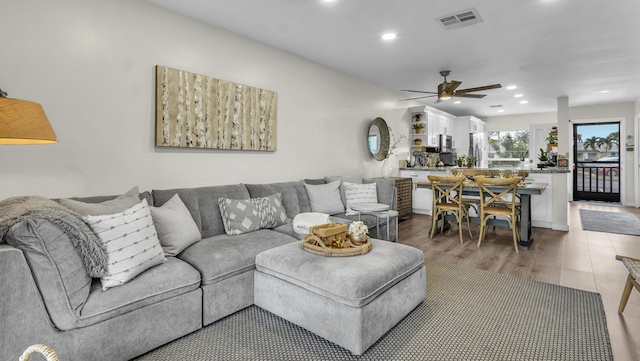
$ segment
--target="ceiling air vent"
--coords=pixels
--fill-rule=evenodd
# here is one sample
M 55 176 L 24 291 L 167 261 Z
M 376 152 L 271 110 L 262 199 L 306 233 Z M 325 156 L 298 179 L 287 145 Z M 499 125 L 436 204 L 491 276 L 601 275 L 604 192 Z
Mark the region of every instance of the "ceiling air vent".
M 501 105 L 490 105 L 491 108 L 500 108 L 503 106 Z
M 479 23 L 483 21 L 475 8 L 466 10 L 438 18 L 437 19 L 440 24 L 446 29 L 452 29 L 475 24 Z

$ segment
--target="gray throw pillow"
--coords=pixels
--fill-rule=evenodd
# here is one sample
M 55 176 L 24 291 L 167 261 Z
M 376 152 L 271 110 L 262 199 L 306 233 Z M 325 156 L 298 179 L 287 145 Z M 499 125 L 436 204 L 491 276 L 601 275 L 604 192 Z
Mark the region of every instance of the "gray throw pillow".
M 305 187 L 310 200 L 311 208 L 313 212 L 326 213 L 331 215 L 343 213 L 346 210 L 340 195 L 340 181 L 337 180 L 333 182 L 321 185 L 315 185 L 305 184 Z
M 193 219 L 189 211 L 177 193 L 172 198 L 160 207 L 150 207 L 153 222 L 157 232 L 158 238 L 166 256 L 176 256 L 192 244 L 200 240 L 201 235 L 197 225 Z
M 226 198 L 219 198 L 218 202 L 225 230 L 228 235 L 238 235 L 261 229 L 277 227 L 288 222 L 289 220 L 282 202 L 282 197 L 280 193 L 266 197 L 237 200 Z
M 121 212 L 139 203 L 140 201 L 138 187 L 136 186 L 123 195 L 121 195 L 114 199 L 99 203 L 87 203 L 70 199 L 60 199 L 60 204 L 83 216 L 95 216 L 112 214 Z
M 329 183 L 337 180 L 341 181 L 340 188 L 340 195 L 344 206 L 347 207 L 345 192 L 343 184 L 346 182 L 356 184 L 362 184 L 364 180 L 362 172 L 354 175 L 344 176 L 331 176 L 325 177 L 326 182 Z

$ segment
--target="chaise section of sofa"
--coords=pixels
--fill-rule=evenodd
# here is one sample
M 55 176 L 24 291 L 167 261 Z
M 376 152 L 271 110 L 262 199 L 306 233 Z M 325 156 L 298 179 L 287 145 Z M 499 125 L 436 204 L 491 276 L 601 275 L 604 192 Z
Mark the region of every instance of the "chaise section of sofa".
M 45 220 L 22 221 L 12 227 L 6 237 L 7 244 L 0 244 L 0 284 L 2 288 L 2 302 L 0 306 L 0 351 L 9 359 L 17 359 L 28 346 L 39 343 L 46 344 L 53 348 L 61 359 L 126 360 L 146 352 L 200 328 L 202 309 L 200 279 L 198 272 L 181 260 L 170 257 L 166 262 L 143 273 L 131 281 L 119 287 L 102 291 L 99 280 L 90 278 L 86 286 L 76 274 L 87 271 L 78 269 L 73 251 L 68 245 L 69 241 L 57 227 Z

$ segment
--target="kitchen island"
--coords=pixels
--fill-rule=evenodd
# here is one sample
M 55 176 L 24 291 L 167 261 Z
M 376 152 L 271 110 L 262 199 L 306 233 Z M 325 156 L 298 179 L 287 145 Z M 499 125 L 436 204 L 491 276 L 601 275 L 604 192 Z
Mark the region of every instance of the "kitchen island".
M 530 173 L 524 181 L 530 183 L 548 183 L 545 192 L 539 195 L 532 196 L 531 203 L 531 219 L 533 227 L 539 227 L 565 231 L 569 231 L 569 219 L 568 215 L 569 209 L 569 169 L 552 167 L 540 169 L 536 168 L 503 168 L 507 169 L 516 169 Z M 431 190 L 423 188 L 414 187 L 413 194 L 413 212 L 415 213 L 431 215 L 433 200 Z M 413 182 L 425 181 L 429 175 L 444 175 L 446 170 L 455 167 L 418 167 L 408 168 L 400 168 L 401 177 L 413 178 Z M 471 168 L 485 170 L 496 170 L 499 168 Z

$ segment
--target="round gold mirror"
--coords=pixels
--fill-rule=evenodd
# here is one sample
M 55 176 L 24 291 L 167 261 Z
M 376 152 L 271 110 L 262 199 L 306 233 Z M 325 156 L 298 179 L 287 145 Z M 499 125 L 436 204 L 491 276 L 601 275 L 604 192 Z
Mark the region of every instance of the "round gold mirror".
M 384 160 L 389 151 L 390 143 L 390 136 L 389 129 L 384 119 L 378 117 L 371 122 L 367 136 L 368 148 L 372 156 L 379 161 Z

